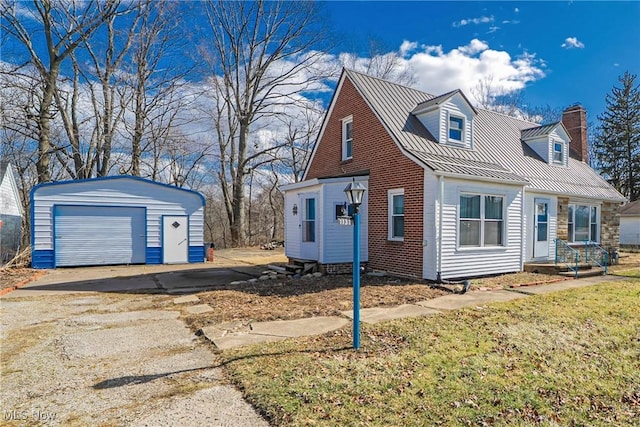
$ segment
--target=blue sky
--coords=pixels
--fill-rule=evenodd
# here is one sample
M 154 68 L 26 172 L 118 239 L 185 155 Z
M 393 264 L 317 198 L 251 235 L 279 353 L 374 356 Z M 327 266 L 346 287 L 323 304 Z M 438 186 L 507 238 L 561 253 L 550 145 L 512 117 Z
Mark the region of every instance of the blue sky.
M 605 110 L 605 96 L 625 71 L 640 75 L 640 1 L 506 2 L 414 1 L 408 2 L 372 1 L 324 1 L 321 5 L 327 16 L 324 27 L 337 42 L 328 61 L 340 65 L 346 53 L 357 54 L 360 60 L 367 60 L 369 39 L 375 39 L 385 49 L 381 52 L 396 56 L 400 67 L 408 68 L 415 76 L 412 86 L 436 95 L 455 89 L 461 89 L 473 100 L 473 90 L 480 80 L 490 81 L 494 88 L 509 92 L 520 90 L 525 104 L 532 106 L 548 106 L 561 109 L 578 102 L 586 107 L 591 121 L 595 124 L 597 115 Z M 206 26 L 204 11 L 198 2 L 192 3 L 195 22 L 185 15 L 181 23 L 185 26 L 196 44 L 207 34 L 198 32 L 198 24 Z M 0 60 L 16 63 L 23 62 L 3 45 Z M 183 62 L 193 60 L 192 52 L 178 52 Z M 331 98 L 328 92 L 319 96 L 326 102 Z M 44 40 L 35 38 L 35 43 L 43 44 Z M 26 9 L 31 3 L 21 3 Z
M 395 2 L 354 1 L 348 2 L 328 1 L 326 5 L 333 28 L 345 45 L 355 43 L 363 44 L 369 37 L 379 40 L 389 49 L 398 49 L 405 41 L 417 43 L 417 47 L 404 57 L 418 66 L 416 85 L 432 93 L 436 85 L 420 75 L 428 74 L 430 80 L 449 78 L 451 84 L 458 82 L 463 85 L 471 79 L 470 74 L 459 69 L 470 66 L 488 76 L 494 69 L 498 74 L 505 63 L 480 60 L 469 63 L 450 53 L 461 46 L 469 46 L 473 39 L 481 42 L 476 50 L 467 51 L 466 56 L 478 59 L 487 50 L 493 56 L 509 55 L 511 65 L 519 60 L 539 71 L 527 76 L 527 70 L 522 67 L 520 75 L 508 77 L 524 83 L 523 96 L 529 105 L 547 105 L 560 109 L 579 101 L 587 108 L 590 121 L 605 110 L 605 96 L 617 82 L 617 77 L 627 71 L 637 75 L 640 71 L 640 2 L 597 2 L 585 1 L 563 2 L 435 2 L 429 1 Z M 430 56 L 439 55 L 440 61 L 434 61 L 425 55 L 420 59 L 415 54 L 424 51 L 423 46 L 441 46 L 442 54 L 432 52 Z M 441 72 L 434 72 L 426 66 L 439 66 Z M 441 87 L 442 92 L 452 88 Z

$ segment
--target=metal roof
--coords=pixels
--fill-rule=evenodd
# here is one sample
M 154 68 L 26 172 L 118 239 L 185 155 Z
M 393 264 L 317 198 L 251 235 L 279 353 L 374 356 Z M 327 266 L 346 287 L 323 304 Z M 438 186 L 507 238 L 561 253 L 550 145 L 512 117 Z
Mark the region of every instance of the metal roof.
M 455 95 L 459 94 L 462 96 L 474 113 L 477 113 L 477 111 L 473 105 L 469 101 L 464 94 L 460 89 L 457 89 L 435 97 L 423 102 L 419 103 L 412 111 L 412 113 L 417 113 L 430 108 L 435 107 L 442 104 Z
M 619 212 L 620 216 L 640 216 L 640 200 L 635 200 L 637 201 L 631 202 L 626 204 L 621 207 Z
M 346 75 L 353 83 L 391 135 L 404 150 L 426 166 L 436 172 L 465 175 L 473 178 L 527 183 L 527 189 L 586 198 L 625 201 L 624 197 L 619 193 L 586 164 L 570 157 L 567 167 L 551 165 L 542 159 L 522 141 L 522 131 L 541 127 L 537 124 L 483 109 L 477 109 L 478 114 L 474 117 L 473 150 L 440 144 L 411 112 L 420 104 L 436 98 L 432 95 L 421 91 L 345 69 Z
M 521 138 L 524 140 L 550 134 L 557 126 L 561 124 L 561 122 L 549 123 L 551 124 L 542 125 L 527 129 L 521 131 Z

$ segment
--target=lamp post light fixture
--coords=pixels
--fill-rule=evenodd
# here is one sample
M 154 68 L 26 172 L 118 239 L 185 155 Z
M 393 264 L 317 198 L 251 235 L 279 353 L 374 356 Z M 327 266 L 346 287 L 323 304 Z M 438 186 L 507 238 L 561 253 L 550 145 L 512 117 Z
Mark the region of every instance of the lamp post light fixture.
M 360 183 L 354 180 L 346 186 L 344 190 L 348 198 L 349 204 L 353 206 L 353 265 L 352 269 L 353 275 L 353 346 L 356 350 L 360 348 L 360 233 L 359 210 L 366 188 Z

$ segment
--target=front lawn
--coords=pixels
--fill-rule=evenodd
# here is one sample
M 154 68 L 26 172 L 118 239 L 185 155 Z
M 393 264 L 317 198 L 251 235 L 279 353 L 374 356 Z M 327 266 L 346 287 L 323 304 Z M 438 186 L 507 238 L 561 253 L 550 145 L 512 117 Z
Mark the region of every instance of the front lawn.
M 247 399 L 276 425 L 377 425 L 381 426 L 468 425 L 635 425 L 640 416 L 640 280 L 631 280 L 605 284 L 432 316 L 363 326 L 362 350 L 351 350 L 351 331 L 347 328 L 324 335 L 226 351 L 220 354 L 232 379 L 244 392 Z

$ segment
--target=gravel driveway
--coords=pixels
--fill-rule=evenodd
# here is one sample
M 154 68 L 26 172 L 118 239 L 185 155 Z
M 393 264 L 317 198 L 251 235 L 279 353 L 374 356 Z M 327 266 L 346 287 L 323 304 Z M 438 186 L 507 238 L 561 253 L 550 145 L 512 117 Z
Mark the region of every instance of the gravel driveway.
M 181 426 L 192 425 L 215 426 L 265 426 L 269 425 L 243 400 L 239 391 L 225 381 L 215 355 L 205 343 L 200 342 L 181 320 L 170 295 L 147 293 L 104 293 L 87 292 L 24 296 L 8 294 L 0 300 L 1 365 L 0 392 L 1 425 L 86 425 Z

